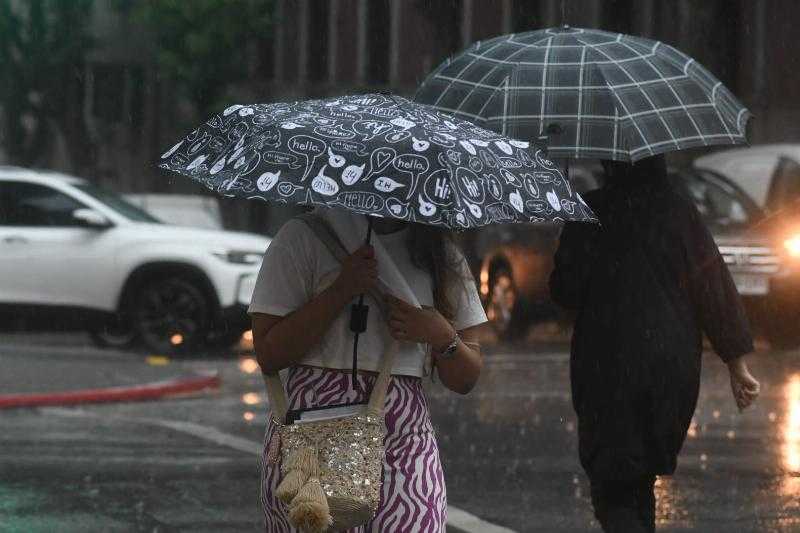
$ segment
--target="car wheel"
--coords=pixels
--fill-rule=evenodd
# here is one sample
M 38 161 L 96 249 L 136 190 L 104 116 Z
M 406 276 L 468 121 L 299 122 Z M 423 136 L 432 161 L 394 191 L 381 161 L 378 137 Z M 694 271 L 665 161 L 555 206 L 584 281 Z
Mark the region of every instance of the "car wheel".
M 132 326 L 129 318 L 116 313 L 107 317 L 91 322 L 88 327 L 89 336 L 96 345 L 105 348 L 124 349 L 132 347 L 137 339 L 137 330 Z
M 489 291 L 486 309 L 487 317 L 495 333 L 500 340 L 513 340 L 522 335 L 522 328 L 517 314 L 519 306 L 518 292 L 511 273 L 505 269 L 499 269 L 490 276 L 489 283 Z
M 209 319 L 209 304 L 208 299 L 202 290 L 193 284 L 178 278 L 168 278 L 149 282 L 143 285 L 138 294 L 134 308 L 134 321 L 141 340 L 145 347 L 152 352 L 162 354 L 184 354 L 200 345 L 206 338 Z

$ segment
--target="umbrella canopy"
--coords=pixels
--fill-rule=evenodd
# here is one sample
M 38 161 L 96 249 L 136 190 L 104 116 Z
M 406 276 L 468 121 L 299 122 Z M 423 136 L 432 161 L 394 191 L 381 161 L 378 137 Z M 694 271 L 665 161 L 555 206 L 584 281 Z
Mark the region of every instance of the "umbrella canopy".
M 525 141 L 518 141 L 401 98 L 382 93 L 288 103 L 235 105 L 214 116 L 164 153 L 158 166 L 191 177 L 223 195 L 287 203 L 341 207 L 355 212 L 460 229 L 502 222 L 595 221 L 593 213 L 553 163 L 545 157 L 545 148 Z
M 529 139 L 549 133 L 548 153 L 554 158 L 597 158 L 632 162 L 652 155 L 699 146 L 746 143 L 745 128 L 750 114 L 722 83 L 696 61 L 671 46 L 652 40 L 611 32 L 567 26 L 501 36 L 474 44 L 436 69 L 420 87 L 415 100 L 516 138 Z

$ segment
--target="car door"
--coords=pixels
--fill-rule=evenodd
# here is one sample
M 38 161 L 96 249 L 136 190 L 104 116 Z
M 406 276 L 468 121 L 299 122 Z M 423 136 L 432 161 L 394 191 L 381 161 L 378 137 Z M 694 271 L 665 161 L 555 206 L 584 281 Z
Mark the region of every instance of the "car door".
M 0 276 L 0 301 L 4 303 L 57 306 L 96 307 L 102 285 L 99 280 L 106 278 L 100 270 L 113 267 L 112 258 L 103 252 L 109 238 L 108 231 L 84 226 L 73 216 L 75 210 L 88 207 L 82 202 L 60 190 L 45 184 L 22 181 L 0 181 Z

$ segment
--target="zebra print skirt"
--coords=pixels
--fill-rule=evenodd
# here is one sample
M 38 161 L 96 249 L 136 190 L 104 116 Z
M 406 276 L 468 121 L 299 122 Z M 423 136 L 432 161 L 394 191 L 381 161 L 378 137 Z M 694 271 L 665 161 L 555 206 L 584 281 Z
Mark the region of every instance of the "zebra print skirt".
M 393 376 L 387 394 L 385 409 L 387 430 L 381 501 L 373 519 L 364 526 L 347 531 L 353 533 L 439 533 L 445 531 L 446 511 L 446 489 L 436 441 L 420 379 L 406 376 Z M 319 407 L 337 403 L 362 401 L 366 399 L 364 393 L 351 390 L 349 372 L 305 366 L 291 368 L 286 386 L 291 409 Z M 296 531 L 289 524 L 285 505 L 276 498 L 274 493 L 280 477 L 280 465 L 269 464 L 266 460 L 267 450 L 275 425 L 270 421 L 267 426 L 264 451 L 262 455 L 261 501 L 267 533 L 287 533 Z M 370 391 L 376 376 L 361 374 L 361 391 Z

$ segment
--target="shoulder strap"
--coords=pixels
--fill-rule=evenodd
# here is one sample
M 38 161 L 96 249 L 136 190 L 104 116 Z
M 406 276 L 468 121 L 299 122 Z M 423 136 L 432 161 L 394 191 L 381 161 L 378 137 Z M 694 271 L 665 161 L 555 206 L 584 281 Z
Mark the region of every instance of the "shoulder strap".
M 294 218 L 305 223 L 339 263 L 343 262 L 349 254 L 334 231 L 331 228 L 323 219 L 313 213 L 305 213 Z M 369 294 L 377 304 L 382 313 L 386 316 L 387 310 L 384 301 L 384 295 L 391 292 L 385 284 L 379 280 L 377 290 L 371 290 Z
M 399 346 L 399 342 L 393 339 L 384 352 L 378 377 L 371 392 L 366 412 L 374 416 L 379 416 L 382 412 L 394 362 Z M 342 262 L 349 254 L 334 232 L 323 219 L 311 213 L 307 213 L 294 217 L 307 224 L 338 262 Z M 277 420 L 284 421 L 289 405 L 287 396 L 278 372 L 270 372 L 262 374 L 265 384 L 270 405 Z M 388 288 L 380 281 L 377 290 L 369 291 L 378 306 L 385 317 L 387 312 L 383 294 L 389 293 Z

